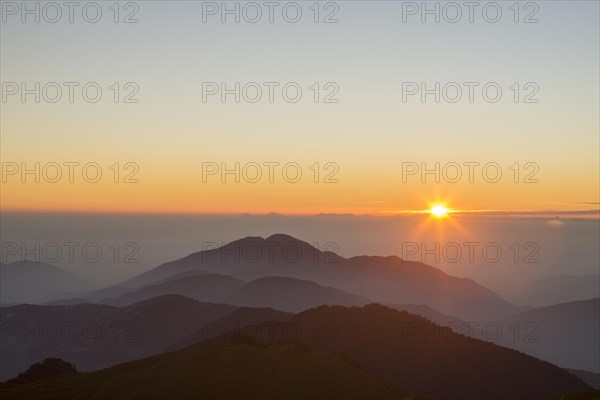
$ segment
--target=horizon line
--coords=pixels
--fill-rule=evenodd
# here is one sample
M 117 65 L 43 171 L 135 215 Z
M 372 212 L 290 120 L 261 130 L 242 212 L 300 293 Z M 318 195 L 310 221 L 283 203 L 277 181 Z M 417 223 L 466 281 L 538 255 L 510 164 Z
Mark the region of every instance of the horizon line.
M 246 216 L 319 217 L 333 216 L 344 217 L 401 217 L 430 216 L 430 210 L 386 210 L 378 212 L 364 213 L 338 212 L 296 213 L 286 213 L 273 211 L 269 212 L 210 212 L 168 211 L 139 211 L 117 210 L 59 210 L 51 209 L 47 210 L 39 209 L 32 210 L 28 209 L 0 209 L 0 214 L 11 214 L 82 215 L 119 215 L 142 216 Z M 574 210 L 486 210 L 482 209 L 474 210 L 459 210 L 453 209 L 448 211 L 450 216 L 457 216 L 470 217 L 474 216 L 489 217 L 524 217 L 553 219 L 557 218 L 578 219 L 600 219 L 600 209 Z

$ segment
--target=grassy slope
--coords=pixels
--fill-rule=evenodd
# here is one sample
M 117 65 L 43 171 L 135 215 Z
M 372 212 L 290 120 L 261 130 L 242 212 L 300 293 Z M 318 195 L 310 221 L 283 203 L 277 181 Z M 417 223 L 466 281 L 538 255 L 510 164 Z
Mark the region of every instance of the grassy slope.
M 318 351 L 301 344 L 259 345 L 252 341 L 245 341 L 238 343 L 226 343 L 213 341 L 190 347 L 178 352 L 168 353 L 119 365 L 98 371 L 54 378 L 24 385 L 0 385 L 0 396 L 4 399 L 62 399 L 179 399 L 183 398 L 256 399 L 402 399 L 404 394 L 388 387 L 373 378 L 352 362 L 342 357 Z

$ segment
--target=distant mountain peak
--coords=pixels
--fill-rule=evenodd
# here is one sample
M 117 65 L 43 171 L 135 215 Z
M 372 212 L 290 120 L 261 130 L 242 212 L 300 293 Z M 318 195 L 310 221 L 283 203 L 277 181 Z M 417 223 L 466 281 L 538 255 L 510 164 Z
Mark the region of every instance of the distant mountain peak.
M 75 374 L 78 372 L 74 365 L 59 358 L 47 358 L 34 364 L 24 372 L 19 374 L 16 378 L 9 380 L 8 383 L 21 384 L 38 381 L 41 380 L 56 376 Z
M 251 243 L 258 244 L 262 245 L 266 243 L 272 243 L 288 245 L 298 245 L 302 247 L 306 246 L 313 247 L 312 245 L 307 242 L 287 234 L 279 233 L 275 233 L 265 238 L 258 236 L 249 236 L 239 239 L 230 242 L 222 247 L 226 247 L 235 244 L 244 244 Z
M 256 264 L 260 262 L 265 262 L 269 264 L 276 262 L 280 262 L 288 264 L 295 264 L 303 260 L 313 264 L 317 264 L 324 261 L 326 255 L 329 262 L 332 258 L 343 258 L 333 252 L 320 249 L 318 244 L 312 244 L 287 234 L 279 233 L 275 233 L 266 238 L 250 236 L 230 242 L 224 245 L 217 246 L 215 242 L 214 247 L 205 249 L 203 251 L 189 255 L 190 258 L 198 258 L 202 261 L 206 262 L 212 259 L 217 259 L 222 263 L 225 261 L 231 261 L 235 263 L 240 263 Z
M 300 240 L 290 235 L 285 234 L 281 233 L 275 233 L 265 239 L 267 241 L 278 241 L 276 242 L 283 241 L 298 242 L 307 243 L 305 242 Z

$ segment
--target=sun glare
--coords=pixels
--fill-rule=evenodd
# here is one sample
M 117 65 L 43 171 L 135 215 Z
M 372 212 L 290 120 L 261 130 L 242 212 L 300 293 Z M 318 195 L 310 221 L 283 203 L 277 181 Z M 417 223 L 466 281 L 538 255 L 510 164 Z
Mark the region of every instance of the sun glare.
M 433 207 L 430 212 L 437 217 L 441 217 L 446 215 L 448 211 L 444 206 L 440 205 L 437 205 Z

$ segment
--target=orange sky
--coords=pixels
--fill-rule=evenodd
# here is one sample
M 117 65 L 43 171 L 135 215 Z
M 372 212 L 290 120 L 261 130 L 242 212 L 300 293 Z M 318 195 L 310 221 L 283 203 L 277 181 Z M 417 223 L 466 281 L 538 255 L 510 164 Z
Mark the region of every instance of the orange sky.
M 86 182 L 81 175 L 74 175 L 74 182 L 70 183 L 64 169 L 62 178 L 56 183 L 49 182 L 55 175 L 44 177 L 40 172 L 40 182 L 36 184 L 34 173 L 23 177 L 18 174 L 4 176 L 0 198 L 1 210 L 119 212 L 142 213 L 260 213 L 277 212 L 285 214 L 346 213 L 363 214 L 391 214 L 415 210 L 429 209 L 432 205 L 440 203 L 457 210 L 514 210 L 535 211 L 554 210 L 577 211 L 598 209 L 597 198 L 597 185 L 590 184 L 583 176 L 578 179 L 565 179 L 559 184 L 544 183 L 542 178 L 539 183 L 514 183 L 511 178 L 493 184 L 484 181 L 451 183 L 421 183 L 418 178 L 402 183 L 401 175 L 388 170 L 384 173 L 369 175 L 367 170 L 349 174 L 341 167 L 335 177 L 339 182 L 323 183 L 324 177 L 320 175 L 318 184 L 314 182 L 315 177 L 306 165 L 301 165 L 303 176 L 297 183 L 290 183 L 278 175 L 271 184 L 266 177 L 253 184 L 241 177 L 237 184 L 233 175 L 227 176 L 224 183 L 219 176 L 207 176 L 203 184 L 201 167 L 196 171 L 184 168 L 186 174 L 169 174 L 170 171 L 146 171 L 141 167 L 131 179 L 138 179 L 137 183 L 124 183 L 126 173 L 134 171 L 120 164 L 121 174 L 115 183 L 114 169 L 109 168 L 112 164 L 99 164 L 103 175 L 97 183 Z M 87 180 L 93 180 L 95 175 L 90 172 Z

